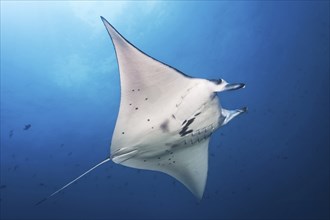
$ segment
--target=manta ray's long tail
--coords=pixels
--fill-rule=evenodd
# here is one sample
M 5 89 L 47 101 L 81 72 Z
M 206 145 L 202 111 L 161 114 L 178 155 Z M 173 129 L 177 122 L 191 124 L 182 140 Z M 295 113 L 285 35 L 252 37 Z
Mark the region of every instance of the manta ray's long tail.
M 91 168 L 73 180 L 65 185 L 61 188 L 54 192 L 52 194 L 36 203 L 35 205 L 39 205 L 44 202 L 48 199 L 57 194 L 75 182 L 93 170 L 105 163 L 111 160 L 111 157 L 109 157 L 107 158 L 101 162 Z

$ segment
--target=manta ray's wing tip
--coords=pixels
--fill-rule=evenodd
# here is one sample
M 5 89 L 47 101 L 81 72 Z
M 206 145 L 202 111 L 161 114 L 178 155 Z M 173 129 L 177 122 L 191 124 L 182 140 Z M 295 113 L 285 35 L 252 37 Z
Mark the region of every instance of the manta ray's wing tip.
M 109 22 L 102 16 L 100 16 L 101 20 L 104 22 Z
M 111 27 L 111 24 L 102 16 L 100 16 L 101 19 L 104 24 L 109 24 Z

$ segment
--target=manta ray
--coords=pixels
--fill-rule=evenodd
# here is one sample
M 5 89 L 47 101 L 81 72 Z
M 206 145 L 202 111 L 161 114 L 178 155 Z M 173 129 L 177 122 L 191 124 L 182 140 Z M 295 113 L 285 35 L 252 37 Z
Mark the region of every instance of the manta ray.
M 119 112 L 110 147 L 110 155 L 104 160 L 38 203 L 39 204 L 59 192 L 99 166 L 109 161 L 129 167 L 163 172 L 171 176 L 183 184 L 198 198 L 202 198 L 206 183 L 208 170 L 208 150 L 210 138 L 214 132 L 237 116 L 247 111 L 246 107 L 234 110 L 224 109 L 220 104 L 218 92 L 241 89 L 246 86 L 242 83 L 231 84 L 222 79 L 216 80 L 210 80 L 191 77 L 172 67 L 148 55 L 136 47 L 122 36 L 105 18 L 101 17 L 114 46 L 119 69 L 121 93 Z

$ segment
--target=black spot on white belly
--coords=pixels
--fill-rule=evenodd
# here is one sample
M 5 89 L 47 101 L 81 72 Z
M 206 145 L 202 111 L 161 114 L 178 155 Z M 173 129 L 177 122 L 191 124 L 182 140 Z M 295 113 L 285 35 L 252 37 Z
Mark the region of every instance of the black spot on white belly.
M 160 126 L 161 130 L 164 132 L 169 132 L 169 126 L 168 128 L 169 120 L 165 120 Z

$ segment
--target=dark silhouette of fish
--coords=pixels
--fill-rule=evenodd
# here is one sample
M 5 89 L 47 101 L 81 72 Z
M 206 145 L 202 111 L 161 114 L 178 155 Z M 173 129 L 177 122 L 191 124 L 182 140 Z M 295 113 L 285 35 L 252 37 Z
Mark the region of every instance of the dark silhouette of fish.
M 9 135 L 10 138 L 13 136 L 14 132 L 13 130 L 10 130 Z
M 31 128 L 31 124 L 27 124 L 27 126 L 26 124 L 23 130 L 27 130 Z

